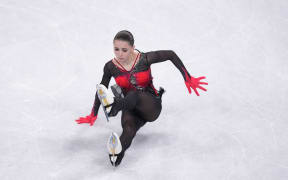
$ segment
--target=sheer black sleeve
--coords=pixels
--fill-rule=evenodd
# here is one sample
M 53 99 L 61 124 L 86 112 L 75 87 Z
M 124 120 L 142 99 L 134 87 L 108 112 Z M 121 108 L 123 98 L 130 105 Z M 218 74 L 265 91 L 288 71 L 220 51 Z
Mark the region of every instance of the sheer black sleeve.
M 186 69 L 183 63 L 174 51 L 170 50 L 159 50 L 157 51 L 151 51 L 146 53 L 147 58 L 147 62 L 149 66 L 152 64 L 162 62 L 169 60 L 174 64 L 181 73 L 185 81 L 186 79 L 185 73 L 186 71 L 190 78 L 190 75 Z
M 112 77 L 109 67 L 109 62 L 105 64 L 104 68 L 103 72 L 104 71 L 102 78 L 101 83 L 102 84 L 107 88 L 108 88 L 109 83 L 111 79 L 111 75 Z M 96 91 L 94 103 L 92 110 L 95 116 L 99 113 L 98 112 L 100 104 L 101 104 L 99 99 L 98 98 L 97 93 Z

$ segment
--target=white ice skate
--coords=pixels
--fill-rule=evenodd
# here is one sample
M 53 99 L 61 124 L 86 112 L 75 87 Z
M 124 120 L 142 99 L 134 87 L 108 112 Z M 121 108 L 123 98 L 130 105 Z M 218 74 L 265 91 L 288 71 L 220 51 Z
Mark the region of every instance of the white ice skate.
M 118 136 L 114 131 L 109 138 L 107 144 L 107 148 L 109 155 L 110 161 L 114 167 L 115 166 L 118 164 L 115 164 L 117 160 L 118 155 L 119 155 L 122 150 L 122 146 L 120 140 Z
M 106 118 L 109 123 L 109 119 L 108 115 L 112 107 L 111 106 L 106 108 L 104 107 L 110 105 L 114 102 L 114 96 L 111 91 L 110 91 L 102 84 L 97 84 L 96 86 L 97 90 L 97 94 L 100 101 L 106 117 Z

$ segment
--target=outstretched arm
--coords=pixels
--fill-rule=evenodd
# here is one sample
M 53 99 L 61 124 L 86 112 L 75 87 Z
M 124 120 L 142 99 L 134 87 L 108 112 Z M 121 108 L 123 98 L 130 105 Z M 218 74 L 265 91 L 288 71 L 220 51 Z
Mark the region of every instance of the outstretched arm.
M 91 127 L 92 126 L 97 118 L 99 108 L 101 103 L 100 102 L 97 95 L 97 91 L 96 90 L 95 98 L 92 110 L 90 115 L 89 115 L 85 117 L 81 117 L 77 120 L 75 121 L 79 124 L 84 123 L 90 123 Z M 109 83 L 111 79 L 111 74 L 108 65 L 108 63 L 106 63 L 104 67 L 104 72 L 102 77 L 101 84 L 105 85 L 106 87 L 107 89 L 109 84 Z
M 198 88 L 202 90 L 207 91 L 206 89 L 201 86 L 200 85 L 200 84 L 204 85 L 208 85 L 208 83 L 202 82 L 199 81 L 206 78 L 205 77 L 201 77 L 197 78 L 192 77 L 186 69 L 183 63 L 174 51 L 170 50 L 160 50 L 156 51 L 151 51 L 146 53 L 147 57 L 147 62 L 149 66 L 152 64 L 162 62 L 169 60 L 174 64 L 181 73 L 184 79 L 186 87 L 191 95 L 191 88 L 193 89 L 197 96 L 199 96 L 199 94 L 196 88 Z

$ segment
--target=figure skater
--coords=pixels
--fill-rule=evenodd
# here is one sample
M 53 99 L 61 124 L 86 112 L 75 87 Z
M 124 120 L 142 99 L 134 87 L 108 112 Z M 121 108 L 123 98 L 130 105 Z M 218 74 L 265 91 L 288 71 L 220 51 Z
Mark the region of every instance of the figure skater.
M 170 60 L 180 72 L 184 79 L 185 84 L 190 94 L 191 94 L 191 87 L 197 96 L 199 96 L 197 89 L 198 88 L 204 91 L 207 90 L 200 85 L 209 85 L 205 82 L 199 82 L 206 77 L 200 77 L 196 78 L 191 76 L 180 59 L 174 51 L 170 50 L 161 50 L 146 52 L 141 52 L 137 49 L 135 49 L 134 40 L 132 33 L 126 30 L 122 30 L 115 35 L 113 42 L 115 58 L 112 59 L 107 62 L 104 67 L 104 73 L 101 82 L 107 89 L 112 76 L 115 80 L 117 84 L 121 89 L 125 98 L 118 97 L 114 97 L 114 103 L 110 105 L 111 107 L 108 116 L 116 116 L 119 111 L 122 111 L 121 119 L 121 123 L 123 131 L 120 137 L 120 141 L 122 146 L 122 150 L 118 155 L 114 166 L 118 166 L 124 156 L 125 152 L 130 146 L 137 132 L 145 123 L 154 121 L 159 117 L 162 107 L 162 94 L 165 92 L 163 88 L 156 90 L 153 84 L 153 79 L 150 66 L 155 63 L 158 63 Z M 79 124 L 84 123 L 88 123 L 92 126 L 97 118 L 98 110 L 100 105 L 100 101 L 98 98 L 96 92 L 94 103 L 91 114 L 85 117 L 81 117 L 75 121 Z

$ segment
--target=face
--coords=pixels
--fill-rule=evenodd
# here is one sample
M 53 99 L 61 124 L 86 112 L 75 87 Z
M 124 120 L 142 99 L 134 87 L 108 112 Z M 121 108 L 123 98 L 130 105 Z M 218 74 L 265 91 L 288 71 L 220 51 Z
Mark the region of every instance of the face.
M 114 53 L 116 57 L 117 60 L 121 62 L 125 62 L 129 61 L 129 57 L 133 54 L 134 50 L 134 46 L 131 46 L 128 41 L 119 40 L 115 40 L 113 43 L 114 47 Z

